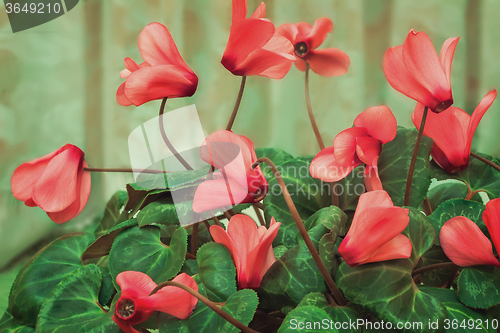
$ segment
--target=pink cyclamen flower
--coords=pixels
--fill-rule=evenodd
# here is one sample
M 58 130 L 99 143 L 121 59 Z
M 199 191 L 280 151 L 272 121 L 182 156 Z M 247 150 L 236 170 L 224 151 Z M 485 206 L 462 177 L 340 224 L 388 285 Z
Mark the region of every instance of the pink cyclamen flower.
M 154 294 L 150 296 L 149 295 L 157 286 L 148 275 L 141 272 L 131 271 L 126 271 L 119 274 L 116 278 L 117 283 L 121 289 L 121 295 L 115 307 L 115 312 L 112 318 L 115 323 L 126 333 L 139 333 L 131 326 L 147 320 L 157 311 L 166 313 L 183 320 L 188 318 L 196 306 L 198 299 L 187 292 L 175 286 L 168 286 L 164 287 Z M 179 282 L 197 291 L 198 291 L 198 286 L 192 277 L 184 273 L 181 273 L 171 281 Z
M 214 225 L 210 227 L 210 232 L 215 242 L 223 244 L 230 252 L 237 270 L 238 285 L 241 290 L 245 288 L 252 289 L 259 288 L 263 277 L 267 271 L 276 260 L 272 247 L 272 243 L 277 235 L 280 223 L 271 218 L 269 230 L 264 226 L 257 227 L 256 223 L 249 216 L 238 214 L 232 217 L 229 222 L 227 228 L 227 232 L 220 226 Z
M 480 265 L 492 265 L 500 268 L 500 263 L 493 253 L 492 244 L 475 223 L 466 217 L 458 216 L 447 221 L 442 227 L 439 235 L 441 247 L 448 258 L 454 263 L 459 266 L 464 267 Z M 485 223 L 497 252 L 500 250 L 500 199 L 495 199 L 488 202 L 482 216 L 483 221 Z
M 284 77 L 290 69 L 292 64 L 296 59 L 293 55 L 293 46 L 287 38 L 275 35 L 275 27 L 269 19 L 264 18 L 266 10 L 265 4 L 262 2 L 250 18 L 246 18 L 247 12 L 247 0 L 232 0 L 232 23 L 228 42 L 221 62 L 225 68 L 235 75 L 242 76 L 247 76 L 258 75 L 276 79 L 280 79 Z
M 310 170 L 312 177 L 321 179 L 322 181 L 329 182 L 339 181 L 345 177 L 356 167 L 361 164 L 366 164 L 365 171 L 365 185 L 368 191 L 375 190 L 382 190 L 382 185 L 378 174 L 377 163 L 382 149 L 382 145 L 394 139 L 397 133 L 397 123 L 395 117 L 387 106 L 381 105 L 382 106 L 371 107 L 358 115 L 354 121 L 354 127 L 346 129 L 337 135 L 333 142 L 333 146 L 321 150 L 315 157 L 311 163 Z
M 193 202 L 193 210 L 198 213 L 206 212 L 211 210 L 226 207 L 230 207 L 242 203 L 254 203 L 263 199 L 267 192 L 268 188 L 268 183 L 259 166 L 252 170 L 252 165 L 257 159 L 254 147 L 252 141 L 244 136 L 235 134 L 231 131 L 224 130 L 220 130 L 208 136 L 202 146 L 200 151 L 202 159 L 219 170 L 219 171 L 213 174 L 213 180 L 207 180 L 200 184 L 196 190 Z
M 450 174 L 458 172 L 468 167 L 470 157 L 472 141 L 475 131 L 481 119 L 496 98 L 497 94 L 497 90 L 492 90 L 487 94 L 476 108 L 471 116 L 461 109 L 456 107 L 451 107 L 445 112 L 438 114 L 432 113 L 428 114 L 423 134 L 430 137 L 434 140 L 433 148 L 431 154 L 435 162 L 442 168 Z M 420 103 L 416 106 L 415 111 L 412 115 L 412 120 L 417 129 L 419 129 L 423 114 L 424 106 Z
M 50 219 L 57 223 L 64 223 L 74 218 L 82 212 L 89 198 L 91 187 L 91 179 L 90 172 L 83 169 L 88 166 L 85 160 L 83 151 L 72 144 L 68 144 L 43 157 L 22 164 L 15 170 L 11 180 L 11 189 L 15 198 L 24 202 L 26 206 L 33 207 L 37 206 L 47 213 Z
M 458 42 L 459 38 L 450 38 L 446 40 L 441 49 L 439 59 L 429 36 L 424 32 L 417 32 L 412 29 L 408 34 L 403 45 L 399 45 L 388 49 L 385 54 L 383 65 L 385 76 L 392 87 L 396 90 L 428 107 L 434 112 L 438 113 L 443 111 L 450 107 L 453 103 L 450 78 L 452 61 L 455 49 Z
M 304 71 L 306 67 L 305 63 L 308 62 L 312 70 L 316 73 L 323 76 L 339 76 L 347 73 L 350 62 L 349 56 L 344 52 L 336 48 L 316 49 L 323 43 L 327 36 L 333 29 L 333 24 L 331 20 L 327 18 L 321 18 L 316 20 L 313 27 L 307 22 L 302 22 L 295 24 L 284 24 L 277 28 L 276 34 L 283 36 L 290 40 L 294 47 L 295 55 L 304 61 L 296 61 L 295 64 L 299 70 Z
M 120 72 L 120 77 L 127 79 L 119 87 L 117 91 L 116 98 L 119 104 L 124 106 L 133 105 L 138 106 L 149 101 L 157 99 L 183 97 L 187 97 L 191 96 L 195 93 L 198 83 L 198 79 L 194 72 L 189 68 L 180 55 L 173 39 L 168 30 L 164 25 L 155 22 L 150 24 L 143 29 L 139 37 L 139 50 L 145 62 L 138 64 L 129 58 L 125 58 L 125 69 Z
M 350 229 L 340 245 L 338 250 L 346 262 L 352 267 L 358 265 L 375 262 L 406 258 L 411 257 L 412 247 L 411 242 L 406 236 L 401 233 L 409 223 L 409 210 L 394 206 L 390 196 L 384 191 L 379 191 L 366 192 L 360 196 L 359 201 Z

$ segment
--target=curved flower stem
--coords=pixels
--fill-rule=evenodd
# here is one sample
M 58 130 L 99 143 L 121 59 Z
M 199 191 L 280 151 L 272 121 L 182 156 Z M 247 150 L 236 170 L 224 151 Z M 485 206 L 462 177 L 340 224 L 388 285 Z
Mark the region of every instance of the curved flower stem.
M 223 213 L 227 220 L 229 221 L 232 217 L 232 216 L 229 212 L 225 211 Z
M 490 166 L 494 168 L 498 171 L 500 172 L 500 166 L 479 155 L 475 153 L 471 152 L 470 155 L 471 156 Z
M 325 146 L 320 133 L 316 122 L 314 116 L 312 109 L 310 100 L 309 87 L 309 71 L 310 67 L 309 63 L 305 60 L 305 96 L 307 109 L 310 121 L 315 135 L 321 150 L 322 150 L 326 147 Z
M 258 216 L 259 221 L 261 226 L 266 226 L 266 224 L 265 220 L 257 206 L 254 204 L 252 204 L 253 207 L 257 216 Z
M 192 230 L 191 241 L 191 251 L 192 255 L 196 256 L 197 250 L 197 243 L 198 231 L 199 223 L 195 223 L 193 226 Z
M 150 296 L 154 294 L 158 291 L 164 287 L 169 286 L 174 286 L 184 290 L 189 293 L 207 306 L 219 315 L 224 319 L 245 333 L 259 333 L 246 326 L 220 308 L 213 302 L 208 299 L 196 291 L 189 287 L 181 283 L 173 281 L 167 281 L 158 285 L 150 294 Z
M 239 92 L 230 118 L 228 124 L 226 128 L 226 130 L 230 131 L 232 127 L 238 111 L 241 101 L 246 81 L 246 76 L 242 76 L 242 79 Z
M 162 101 L 160 108 L 159 115 L 159 123 L 161 135 L 163 139 L 163 140 L 169 149 L 172 153 L 183 166 L 188 170 L 193 170 L 193 168 L 187 162 L 177 151 L 173 146 L 167 136 L 165 131 L 162 114 L 163 116 L 165 106 L 168 98 L 166 96 Z
M 260 157 L 252 166 L 253 169 L 263 162 L 269 165 L 272 169 L 276 179 L 279 184 L 285 200 L 294 220 L 297 227 L 304 241 L 329 289 L 330 289 L 337 304 L 343 306 L 347 304 L 340 291 L 335 284 L 328 271 L 321 259 L 311 239 L 308 234 L 297 210 L 289 193 L 280 173 L 272 161 L 266 157 Z
M 481 192 L 485 192 L 484 190 L 480 189 L 473 191 L 469 191 L 467 195 L 464 199 L 465 200 L 466 200 L 470 201 L 477 193 Z
M 146 169 L 144 170 L 128 168 L 94 168 L 86 167 L 85 166 L 84 171 L 95 172 L 114 172 L 135 173 L 149 173 L 154 174 L 165 173 L 169 173 L 172 171 L 158 170 L 150 170 Z
M 410 199 L 411 189 L 413 177 L 414 172 L 419 149 L 422 138 L 428 112 L 428 108 L 429 107 L 425 106 L 417 138 L 415 145 L 408 172 L 404 200 L 404 206 L 410 206 Z
M 423 202 L 424 204 L 424 206 L 425 212 L 427 216 L 431 215 L 433 211 L 432 212 L 432 207 L 429 200 L 427 196 L 426 196 Z
M 264 205 L 262 203 L 258 202 L 253 204 L 255 205 L 254 206 L 260 209 L 260 210 L 264 210 Z
M 431 270 L 443 268 L 446 268 L 459 267 L 452 262 L 443 262 L 445 263 L 441 263 L 425 266 L 412 271 L 412 277 Z

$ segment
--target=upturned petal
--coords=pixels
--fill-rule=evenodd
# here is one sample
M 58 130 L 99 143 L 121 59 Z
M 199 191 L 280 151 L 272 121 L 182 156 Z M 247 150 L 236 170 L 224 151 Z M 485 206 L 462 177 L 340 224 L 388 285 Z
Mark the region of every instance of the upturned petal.
M 467 129 L 467 137 L 466 149 L 465 153 L 468 157 L 470 155 L 472 140 L 476 129 L 480 121 L 485 113 L 489 108 L 494 101 L 497 95 L 497 90 L 492 90 L 486 95 L 475 109 L 470 119 L 469 125 Z
M 310 165 L 309 171 L 312 177 L 320 179 L 325 182 L 331 182 L 338 181 L 342 179 L 346 176 L 358 165 L 361 164 L 361 160 L 357 165 L 351 165 L 346 166 L 339 164 L 335 158 L 334 150 L 335 151 L 333 146 L 326 148 L 322 150 L 315 156 Z
M 306 56 L 306 60 L 310 65 L 311 69 L 317 74 L 319 75 L 328 77 L 333 76 L 340 76 L 346 74 L 350 65 L 350 59 L 348 55 L 344 52 L 338 49 L 334 48 L 329 48 L 325 49 L 322 49 L 310 51 L 307 57 Z
M 482 215 L 483 220 L 486 225 L 494 245 L 498 253 L 500 250 L 500 199 L 493 199 L 488 202 L 484 211 Z
M 341 131 L 335 138 L 333 143 L 335 158 L 338 163 L 345 166 L 354 165 L 359 165 L 360 161 L 356 154 L 357 137 L 363 136 L 367 136 L 367 130 L 364 128 L 357 127 L 354 127 Z
M 452 60 L 454 55 L 455 49 L 460 38 L 456 38 L 450 38 L 445 41 L 441 49 L 439 59 L 441 63 L 443 69 L 448 82 L 448 83 L 452 84 L 450 79 L 451 75 L 451 70 Z
M 320 18 L 316 20 L 309 34 L 310 42 L 310 46 L 311 50 L 315 50 L 318 47 L 323 43 L 327 36 L 333 29 L 333 25 L 332 21 L 328 18 L 324 17 L 325 18 Z
M 449 259 L 458 266 L 465 267 L 479 265 L 491 265 L 500 267 L 500 263 L 494 256 L 491 243 L 485 235 L 481 231 L 477 225 L 466 217 L 459 216 L 451 219 L 445 223 L 441 229 L 439 237 L 441 246 L 444 252 Z
M 386 105 L 374 106 L 367 109 L 361 113 L 354 119 L 354 127 L 362 127 L 366 129 L 368 135 L 378 140 L 383 144 L 392 141 L 396 137 L 397 131 L 397 121 L 390 109 Z

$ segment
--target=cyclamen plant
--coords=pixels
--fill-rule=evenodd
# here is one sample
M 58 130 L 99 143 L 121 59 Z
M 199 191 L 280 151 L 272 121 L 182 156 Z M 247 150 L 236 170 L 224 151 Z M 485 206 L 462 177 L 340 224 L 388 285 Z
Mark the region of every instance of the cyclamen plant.
M 350 64 L 348 55 L 335 48 L 319 48 L 334 27 L 329 18 L 319 18 L 313 25 L 303 22 L 276 27 L 266 16 L 263 2 L 248 19 L 246 0 L 233 0 L 230 35 L 221 65 L 243 80 L 227 127 L 209 135 L 201 145 L 200 157 L 212 167 L 210 176 L 201 175 L 175 150 L 159 121 L 164 142 L 187 171 L 170 172 L 168 176 L 184 180 L 181 188 L 193 190 L 192 211 L 201 214 L 222 209 L 224 213 L 184 227 L 172 199 L 173 187 L 142 188 L 139 183 L 127 184 L 127 191 L 118 191 L 111 197 L 93 234 L 84 232 L 66 235 L 47 245 L 24 265 L 11 288 L 8 308 L 0 321 L 0 332 L 184 332 L 290 332 L 294 331 L 367 332 L 377 329 L 393 332 L 444 332 L 459 329 L 495 332 L 500 312 L 500 261 L 494 251 L 500 247 L 500 159 L 471 151 L 472 139 L 478 123 L 496 98 L 496 89 L 488 93 L 471 115 L 453 105 L 451 85 L 451 65 L 458 38 L 447 39 L 438 56 L 426 32 L 410 31 L 403 44 L 388 49 L 382 66 L 390 86 L 417 102 L 411 118 L 417 130 L 399 127 L 392 111 L 385 105 L 369 107 L 352 120 L 354 126 L 339 133 L 331 146 L 325 146 L 315 122 L 309 96 L 309 69 L 321 76 L 346 75 Z M 255 148 L 250 138 L 232 132 L 248 76 L 258 75 L 281 80 L 294 65 L 305 74 L 306 107 L 320 149 L 314 157 L 295 157 L 277 148 Z M 12 177 L 12 195 L 30 207 L 39 206 L 55 223 L 64 223 L 76 217 L 85 206 L 91 191 L 90 172 L 132 172 L 136 170 L 89 168 L 80 149 L 71 144 L 18 167 Z M 139 105 L 161 99 L 160 116 L 168 99 L 194 95 L 199 79 L 183 60 L 166 26 L 152 22 L 140 33 L 139 42 L 142 64 L 126 57 L 116 98 L 119 105 Z M 220 143 L 233 145 L 241 153 L 243 168 L 232 168 L 230 153 Z M 166 177 L 163 171 L 148 170 L 147 180 L 153 183 Z M 254 209 L 257 221 L 246 215 L 247 209 Z M 363 191 L 337 191 L 361 187 Z

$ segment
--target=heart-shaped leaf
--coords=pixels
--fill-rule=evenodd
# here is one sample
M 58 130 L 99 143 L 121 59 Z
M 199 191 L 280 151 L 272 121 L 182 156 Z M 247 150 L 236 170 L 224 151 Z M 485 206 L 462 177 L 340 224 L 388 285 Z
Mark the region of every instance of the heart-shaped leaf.
M 457 282 L 458 284 L 458 296 L 461 302 L 466 306 L 474 308 L 487 309 L 500 303 L 500 269 L 493 266 L 475 266 L 464 268 L 461 272 Z
M 429 189 L 427 196 L 430 204 L 433 211 L 437 209 L 441 204 L 449 200 L 454 199 L 463 199 L 467 196 L 468 190 L 466 184 L 460 181 L 454 180 L 449 180 L 445 181 L 441 181 L 437 182 L 437 185 Z
M 316 333 L 325 332 L 330 332 L 335 333 L 340 332 L 335 327 L 331 318 L 324 310 L 314 306 L 303 306 L 292 310 L 288 313 L 278 331 L 278 333 L 291 333 L 299 331 L 312 332 Z
M 211 242 L 202 246 L 197 253 L 197 259 L 199 270 L 199 275 L 200 282 L 204 284 L 209 299 L 215 302 L 224 302 L 233 294 L 237 291 L 236 284 L 236 269 L 232 260 L 229 252 L 225 246 L 221 244 Z
M 109 255 L 109 268 L 114 281 L 119 273 L 132 270 L 142 272 L 148 275 L 157 283 L 163 282 L 177 275 L 181 268 L 184 262 L 187 249 L 187 234 L 184 228 L 180 227 L 175 231 L 168 246 L 162 243 L 160 239 L 160 228 L 153 226 L 141 227 L 135 227 L 122 231 L 116 238 Z
M 257 148 L 255 151 L 258 159 L 262 157 L 266 157 L 270 159 L 277 166 L 278 166 L 294 158 L 293 156 L 281 149 L 275 148 Z M 266 165 L 261 165 L 262 171 L 268 180 L 274 177 L 274 175 L 270 167 Z
M 0 332 L 3 333 L 35 333 L 35 327 L 27 326 L 22 325 L 17 322 L 8 311 L 6 311 L 0 320 Z
M 425 285 L 438 287 L 446 285 L 452 277 L 452 275 L 454 276 L 456 272 L 456 267 L 446 267 L 444 268 L 434 269 L 424 272 L 420 274 L 420 279 Z M 422 267 L 447 262 L 451 262 L 446 256 L 441 247 L 434 244 L 421 258 L 421 263 L 418 267 Z
M 81 256 L 84 251 L 94 240 L 94 235 L 87 233 L 76 233 L 67 235 L 57 239 L 48 245 L 40 251 L 25 264 L 17 276 L 12 287 L 9 299 L 9 311 L 18 322 L 30 326 L 35 326 L 37 317 L 40 307 L 47 297 L 60 281 L 79 268 L 83 266 Z
M 378 161 L 378 171 L 384 190 L 390 195 L 395 206 L 402 206 L 404 203 L 404 197 L 409 167 L 418 133 L 414 130 L 399 127 L 395 139 L 384 145 Z M 431 175 L 429 158 L 433 143 L 432 139 L 424 136 L 420 146 L 414 172 L 410 200 L 410 206 L 414 207 L 418 207 L 425 198 L 431 181 Z
M 117 223 L 121 222 L 122 216 L 120 216 L 122 213 L 122 209 L 124 210 L 124 205 L 127 200 L 128 196 L 126 191 L 116 191 L 106 205 L 103 215 L 94 232 L 96 239 L 109 232 Z M 127 215 L 125 211 L 123 212 Z

